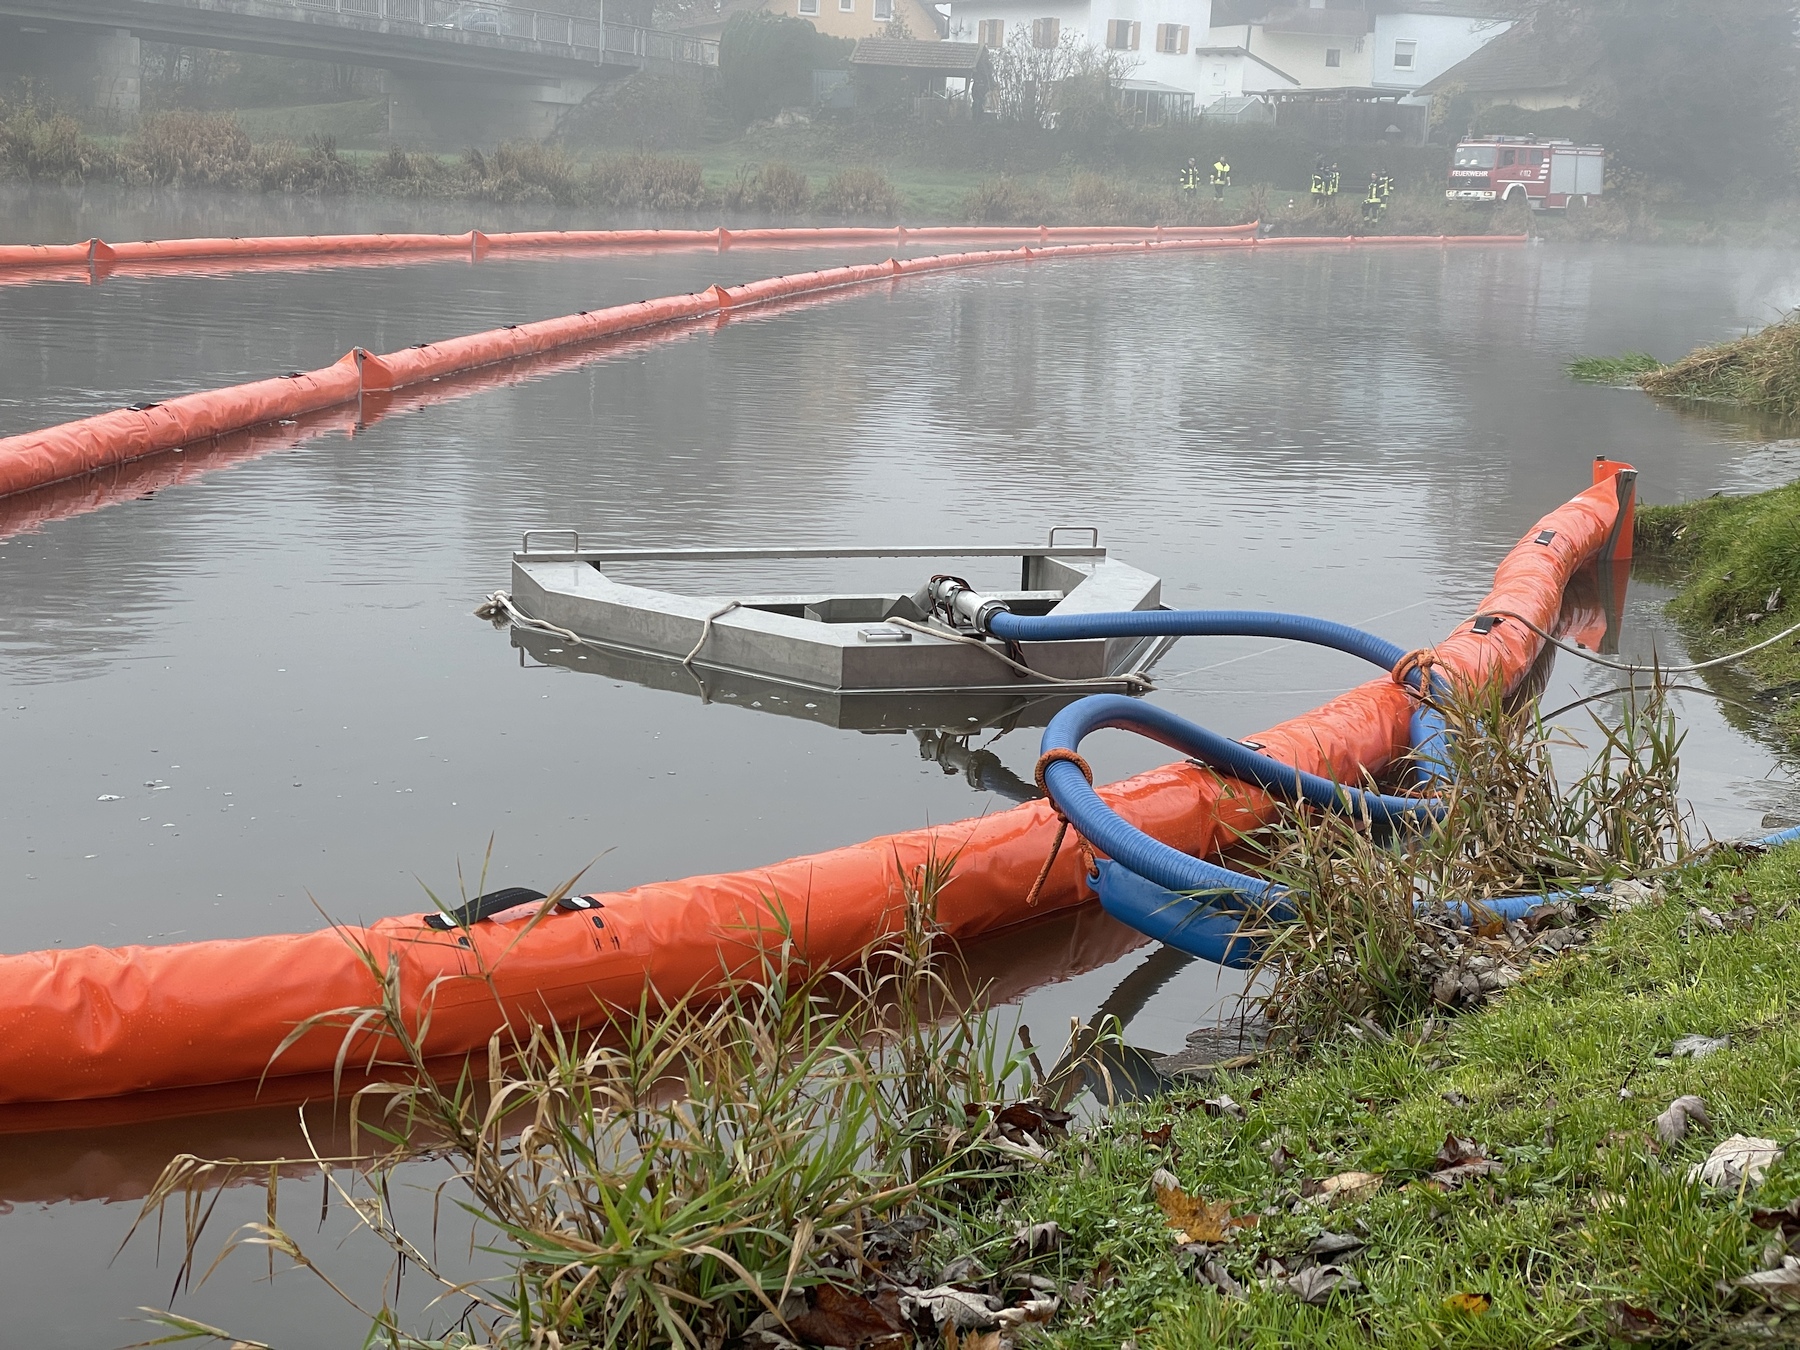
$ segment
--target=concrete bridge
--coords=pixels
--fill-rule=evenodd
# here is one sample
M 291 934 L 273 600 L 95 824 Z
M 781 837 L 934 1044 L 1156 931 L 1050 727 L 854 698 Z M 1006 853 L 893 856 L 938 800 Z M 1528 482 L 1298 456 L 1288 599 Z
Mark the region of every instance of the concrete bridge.
M 647 68 L 703 70 L 718 63 L 718 43 L 626 24 L 484 0 L 0 0 L 0 77 L 29 76 L 59 102 L 131 117 L 139 108 L 139 43 L 153 41 L 377 67 L 389 73 L 390 133 L 402 142 L 464 143 L 549 134 L 562 114 L 608 81 Z

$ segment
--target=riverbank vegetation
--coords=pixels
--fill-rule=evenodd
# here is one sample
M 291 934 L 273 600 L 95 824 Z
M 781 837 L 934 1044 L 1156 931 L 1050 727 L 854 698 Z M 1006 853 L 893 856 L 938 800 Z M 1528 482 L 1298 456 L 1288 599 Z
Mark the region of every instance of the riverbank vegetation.
M 1630 352 L 1618 357 L 1581 357 L 1569 364 L 1568 373 L 1577 380 L 1637 387 L 1664 398 L 1725 403 L 1778 419 L 1800 418 L 1800 315 L 1791 314 L 1764 329 L 1726 343 L 1701 347 L 1675 363 L 1666 365 L 1646 353 Z
M 972 1000 L 930 911 L 944 869 L 912 878 L 906 929 L 845 976 L 796 977 L 780 953 L 717 1007 L 646 1011 L 597 1044 L 538 1031 L 449 1086 L 435 1079 L 388 979 L 383 1005 L 336 1016 L 389 1029 L 395 1084 L 363 1093 L 356 1112 L 386 1151 L 372 1163 L 328 1170 L 328 1182 L 396 1256 L 473 1305 L 448 1340 L 412 1340 L 387 1306 L 368 1308 L 381 1345 L 752 1347 L 1081 1347 L 1566 1345 L 1784 1335 L 1800 1281 L 1800 1111 L 1789 1088 L 1800 1061 L 1800 852 L 1687 851 L 1674 791 L 1679 737 L 1654 690 L 1595 728 L 1593 766 L 1559 788 L 1549 758 L 1552 733 L 1526 709 L 1476 697 L 1450 710 L 1459 738 L 1446 827 L 1377 844 L 1351 821 L 1292 812 L 1253 841 L 1263 868 L 1296 891 L 1301 918 L 1265 949 L 1265 997 L 1239 1028 L 1251 1051 L 1188 1065 L 1152 1097 L 1116 1101 L 1117 1026 L 1077 1027 L 1065 1058 L 1047 1070 Z M 471 1283 L 440 1271 L 425 1235 L 407 1233 L 386 1198 L 421 1156 L 449 1166 L 442 1198 L 468 1207 L 495 1276 Z M 146 1204 L 140 1224 L 184 1196 L 196 1215 L 222 1172 L 179 1158 Z M 1525 888 L 1565 891 L 1514 922 L 1459 922 L 1450 907 Z M 235 1237 L 308 1261 L 301 1240 L 271 1220 Z M 157 1315 L 173 1337 L 226 1336 L 174 1313 Z M 1103 1098 L 1078 1121 L 1064 1109 L 1085 1081 Z M 263 1161 L 235 1166 L 279 1183 Z M 205 1226 L 188 1225 L 189 1261 Z
M 1635 550 L 1643 563 L 1667 575 L 1679 588 L 1670 608 L 1695 654 L 1705 658 L 1756 645 L 1790 627 L 1795 620 L 1794 600 L 1800 593 L 1800 483 L 1742 497 L 1719 496 L 1681 504 L 1639 508 Z M 1775 727 L 1790 738 L 1800 738 L 1800 647 L 1790 638 L 1761 647 L 1735 664 L 1749 677 Z

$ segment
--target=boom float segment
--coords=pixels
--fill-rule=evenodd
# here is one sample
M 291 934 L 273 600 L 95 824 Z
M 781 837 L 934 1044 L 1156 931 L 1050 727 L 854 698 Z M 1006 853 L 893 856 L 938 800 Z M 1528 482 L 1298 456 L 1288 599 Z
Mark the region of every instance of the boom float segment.
M 516 358 L 795 297 L 939 271 L 1037 259 L 1256 245 L 1255 235 L 1242 233 L 1077 243 L 890 260 L 778 277 L 492 330 L 376 356 L 358 348 L 326 368 L 144 404 L 0 440 L 0 498 L 210 439 L 351 402 L 368 392 L 387 391 Z M 265 243 L 259 240 L 175 241 L 168 246 Z M 1285 241 L 1321 244 L 1367 243 L 1369 239 Z M 445 236 L 371 236 L 391 240 L 438 240 Z M 1518 242 L 1522 237 L 1481 236 L 1482 241 Z M 1453 240 L 1420 237 L 1400 242 L 1446 243 Z M 12 246 L 30 251 L 57 246 Z
M 90 948 L 0 956 L 0 1103 L 68 1101 L 332 1070 L 347 1028 L 320 1025 L 275 1057 L 285 1037 L 322 1011 L 373 1004 L 378 990 L 369 969 L 397 971 L 407 1015 L 428 1028 L 428 1055 L 477 1053 L 498 1030 L 551 1020 L 568 1026 L 634 1010 L 647 989 L 662 997 L 714 990 L 792 935 L 800 960 L 821 967 L 845 962 L 903 922 L 906 880 L 934 861 L 955 859 L 955 871 L 939 897 L 939 920 L 962 940 L 1091 900 L 1079 851 L 1065 848 L 1048 870 L 1034 908 L 1026 901 L 1059 829 L 1052 805 L 1040 800 L 978 819 L 902 833 L 749 871 L 654 884 L 586 898 L 587 908 L 552 911 L 524 932 L 534 905 L 445 932 L 412 915 L 304 934 L 150 947 Z M 1263 791 L 1185 763 L 1172 764 L 1099 789 L 1106 806 L 1143 833 L 1190 856 L 1208 856 L 1273 817 L 1274 805 Z M 1269 757 L 1345 783 L 1379 772 L 1407 752 L 1413 703 L 1403 686 L 1383 676 L 1255 737 Z M 1482 611 L 1507 609 L 1553 625 L 1567 579 L 1614 536 L 1630 506 L 1630 475 L 1613 473 L 1535 525 L 1503 560 Z M 1523 624 L 1478 625 L 1463 623 L 1433 654 L 1450 678 L 1521 680 L 1541 644 Z M 356 1068 L 383 1047 L 377 1034 L 357 1036 L 344 1063 Z

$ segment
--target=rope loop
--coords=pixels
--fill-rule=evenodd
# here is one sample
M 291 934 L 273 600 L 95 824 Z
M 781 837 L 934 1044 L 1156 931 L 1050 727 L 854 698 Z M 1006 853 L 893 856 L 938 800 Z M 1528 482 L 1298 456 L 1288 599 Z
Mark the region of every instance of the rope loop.
M 1066 762 L 1076 765 L 1091 786 L 1094 774 L 1083 757 L 1074 749 L 1059 747 L 1045 751 L 1040 757 L 1034 771 L 1034 780 L 1050 804 L 1059 822 L 1057 832 L 1050 851 L 1026 898 L 1027 907 L 1035 907 L 1070 828 L 1070 823 L 1062 809 L 1050 794 L 1046 782 L 1046 772 L 1051 763 Z M 1097 873 L 1098 868 L 1088 843 L 1077 834 L 1085 875 L 1091 876 Z
M 1407 653 L 1397 662 L 1390 673 L 1394 681 L 1414 700 L 1427 706 L 1436 707 L 1434 677 L 1438 661 L 1433 648 L 1420 648 Z M 1418 675 L 1419 686 L 1416 690 L 1407 684 L 1408 677 Z

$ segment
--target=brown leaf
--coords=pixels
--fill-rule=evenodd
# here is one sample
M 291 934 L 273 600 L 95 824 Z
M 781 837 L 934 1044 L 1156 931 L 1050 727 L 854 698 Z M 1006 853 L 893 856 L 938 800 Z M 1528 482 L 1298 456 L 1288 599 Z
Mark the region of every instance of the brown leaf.
M 986 1332 L 972 1331 L 959 1335 L 955 1322 L 947 1323 L 944 1329 L 945 1338 L 944 1343 L 945 1350 L 1001 1350 L 1002 1344 L 1001 1333 L 998 1329 Z
M 1785 1206 L 1778 1209 L 1752 1208 L 1749 1220 L 1756 1226 L 1777 1231 L 1785 1240 L 1800 1236 L 1800 1197 L 1796 1197 Z
M 1171 1228 L 1175 1229 L 1182 1242 L 1215 1245 L 1230 1241 L 1235 1229 L 1255 1226 L 1257 1215 L 1233 1216 L 1230 1200 L 1210 1202 L 1186 1193 L 1169 1173 L 1159 1168 L 1152 1182 L 1157 1202 Z
M 1700 1096 L 1690 1094 L 1676 1098 L 1667 1109 L 1658 1115 L 1653 1122 L 1655 1133 L 1663 1144 L 1673 1146 L 1686 1136 L 1691 1122 L 1705 1128 L 1710 1122 L 1706 1104 Z
M 1272 1173 L 1276 1176 L 1282 1176 L 1292 1164 L 1293 1156 L 1284 1146 L 1278 1145 L 1269 1153 L 1269 1162 Z
M 1030 1134 L 1041 1143 L 1066 1137 L 1068 1132 L 1067 1127 L 1073 1120 L 1072 1114 L 1051 1108 L 1031 1100 L 1025 1100 L 1011 1104 L 995 1114 L 995 1124 L 1003 1130 L 1012 1129 Z
M 1361 1171 L 1348 1171 L 1329 1177 L 1318 1183 L 1314 1195 L 1324 1203 L 1357 1203 L 1369 1199 L 1381 1189 L 1384 1180 L 1380 1175 Z
M 1800 1259 L 1790 1255 L 1781 1257 L 1781 1264 L 1773 1269 L 1755 1272 L 1741 1277 L 1734 1282 L 1737 1287 L 1749 1290 L 1772 1302 L 1791 1304 L 1800 1303 Z
M 1022 1225 L 1015 1229 L 1011 1249 L 1013 1260 L 1021 1260 L 1046 1255 L 1060 1248 L 1063 1236 L 1060 1226 L 1054 1220 L 1035 1224 Z
M 1316 1257 L 1333 1257 L 1361 1249 L 1365 1244 L 1362 1239 L 1349 1235 L 1325 1231 L 1312 1241 L 1305 1250 L 1307 1254 Z
M 1140 1131 L 1143 1141 L 1153 1147 L 1167 1147 L 1172 1137 L 1173 1122 L 1167 1122 L 1155 1129 L 1144 1129 Z
M 1470 1138 L 1460 1137 L 1450 1133 L 1446 1137 L 1436 1156 L 1437 1167 L 1428 1179 L 1429 1183 L 1442 1189 L 1452 1189 L 1483 1176 L 1498 1175 L 1504 1172 L 1504 1165 L 1487 1157 L 1482 1147 Z
M 788 1329 L 795 1338 L 805 1344 L 844 1347 L 849 1350 L 875 1346 L 900 1339 L 907 1334 L 897 1295 L 892 1289 L 882 1288 L 871 1297 L 829 1284 L 821 1284 L 810 1291 L 808 1308 L 800 1316 L 789 1319 Z
M 1620 1339 L 1632 1342 L 1645 1341 L 1661 1337 L 1667 1330 L 1666 1324 L 1652 1310 L 1619 1301 L 1608 1306 L 1607 1328 L 1612 1334 Z
M 1491 1300 L 1485 1294 L 1470 1292 L 1460 1292 L 1450 1296 L 1443 1301 L 1444 1310 L 1457 1314 L 1471 1316 L 1478 1316 L 1486 1313 L 1491 1306 Z

